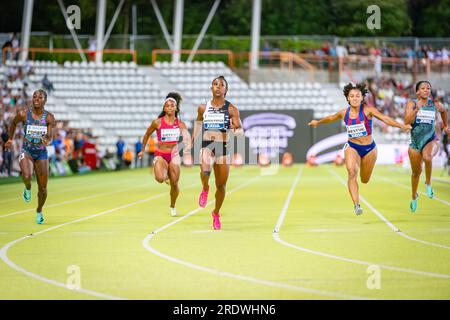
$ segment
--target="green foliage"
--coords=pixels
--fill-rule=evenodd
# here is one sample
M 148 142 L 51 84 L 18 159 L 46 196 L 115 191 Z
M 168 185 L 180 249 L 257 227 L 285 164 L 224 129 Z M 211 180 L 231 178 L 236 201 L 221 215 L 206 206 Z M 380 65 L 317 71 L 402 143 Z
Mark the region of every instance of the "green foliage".
M 406 0 L 368 0 L 354 1 L 350 2 L 345 0 L 337 0 L 331 2 L 331 9 L 335 18 L 336 24 L 335 34 L 339 36 L 406 36 L 411 34 L 411 20 L 407 13 L 407 9 Z M 370 15 L 365 12 L 370 5 L 379 5 L 381 13 L 381 29 L 376 29 L 372 30 L 368 29 L 366 23 Z

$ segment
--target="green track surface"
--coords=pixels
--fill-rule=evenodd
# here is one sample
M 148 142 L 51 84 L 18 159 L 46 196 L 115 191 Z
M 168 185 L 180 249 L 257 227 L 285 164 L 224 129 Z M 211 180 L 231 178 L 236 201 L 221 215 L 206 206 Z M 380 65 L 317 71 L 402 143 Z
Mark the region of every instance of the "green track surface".
M 450 183 L 443 181 L 433 181 L 437 199 L 428 199 L 425 194 L 420 194 L 418 211 L 414 214 L 409 211 L 410 190 L 408 174 L 392 166 L 377 166 L 369 184 L 360 186 L 361 195 L 377 212 L 402 232 L 395 232 L 363 202 L 364 215 L 356 216 L 347 190 L 345 169 L 330 166 L 281 168 L 273 175 L 254 166 L 232 168 L 227 187 L 228 194 L 221 212 L 222 230 L 212 231 L 211 213 L 213 202 L 205 209 L 198 209 L 198 197 L 201 187 L 198 167 L 182 169 L 180 183 L 181 191 L 177 204 L 178 218 L 169 217 L 169 186 L 155 182 L 147 169 L 100 174 L 49 180 L 49 195 L 44 210 L 45 222 L 42 226 L 35 223 L 35 207 L 37 203 L 37 187 L 33 181 L 33 200 L 26 205 L 21 198 L 23 184 L 17 183 L 0 185 L 0 299 L 97 299 L 112 298 L 135 299 L 439 299 L 450 299 Z M 69 266 L 76 266 L 80 272 L 81 290 L 71 289 L 73 275 Z M 374 276 L 367 271 L 378 270 L 380 289 L 368 288 Z M 273 233 L 282 212 L 285 216 L 278 233 Z M 214 185 L 212 176 L 209 200 L 214 200 Z M 422 176 L 420 191 L 425 192 Z

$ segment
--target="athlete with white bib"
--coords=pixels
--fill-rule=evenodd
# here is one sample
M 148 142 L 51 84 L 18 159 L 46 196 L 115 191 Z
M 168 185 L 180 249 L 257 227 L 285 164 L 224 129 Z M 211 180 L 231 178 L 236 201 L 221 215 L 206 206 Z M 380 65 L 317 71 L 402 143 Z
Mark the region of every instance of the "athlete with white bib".
M 180 169 L 181 161 L 178 146 L 181 136 L 183 140 L 184 147 L 183 155 L 190 155 L 191 143 L 191 137 L 184 122 L 179 119 L 181 96 L 175 92 L 171 92 L 166 97 L 162 111 L 156 120 L 152 121 L 145 134 L 142 143 L 143 147 L 137 156 L 141 159 L 144 154 L 148 140 L 154 131 L 157 131 L 157 138 L 158 142 L 153 163 L 155 180 L 160 183 L 166 182 L 171 185 L 170 196 L 170 214 L 174 217 L 177 215 L 175 206 L 179 191 L 178 183 L 180 175 Z
M 212 212 L 213 222 L 213 228 L 217 230 L 221 229 L 220 214 L 219 212 L 225 199 L 226 185 L 228 179 L 229 173 L 230 158 L 228 152 L 228 144 L 230 137 L 230 130 L 236 135 L 242 135 L 243 131 L 238 108 L 225 99 L 226 94 L 228 90 L 228 84 L 226 80 L 223 76 L 219 76 L 212 81 L 211 89 L 213 98 L 205 104 L 199 106 L 193 134 L 193 142 L 200 133 L 202 134 L 202 146 L 200 156 L 200 165 L 201 169 L 200 176 L 203 187 L 199 199 L 199 206 L 206 207 L 209 190 L 209 180 L 212 169 L 214 170 L 216 189 L 215 198 L 215 207 Z
M 32 107 L 18 112 L 14 119 L 10 128 L 9 139 L 5 144 L 5 148 L 11 148 L 17 124 L 23 122 L 24 134 L 23 144 L 19 159 L 19 163 L 22 174 L 22 179 L 25 186 L 23 193 L 23 198 L 26 203 L 31 201 L 31 181 L 34 170 L 38 186 L 38 204 L 36 212 L 36 224 L 43 224 L 44 220 L 44 216 L 42 210 L 47 197 L 48 169 L 49 168 L 47 151 L 46 147 L 52 143 L 53 135 L 53 128 L 57 125 L 53 114 L 45 110 L 44 107 L 47 100 L 47 94 L 44 90 L 40 89 L 33 92 L 32 103 Z
M 422 169 L 422 160 L 425 164 L 426 182 L 425 180 L 427 194 L 429 198 L 434 198 L 434 192 L 431 185 L 432 163 L 433 157 L 439 152 L 439 142 L 435 133 L 436 113 L 440 112 L 443 123 L 443 130 L 448 134 L 450 134 L 448 123 L 447 113 L 443 105 L 439 102 L 434 102 L 431 97 L 431 84 L 427 81 L 421 81 L 416 84 L 415 91 L 416 89 L 417 99 L 408 102 L 406 107 L 404 120 L 406 124 L 412 124 L 411 139 L 408 152 L 412 171 L 411 179 L 412 193 L 412 199 L 410 203 L 410 209 L 413 213 L 417 210 L 418 192 L 417 194 L 418 185 Z
M 369 182 L 372 173 L 377 159 L 377 148 L 372 136 L 372 118 L 375 117 L 382 121 L 386 124 L 407 131 L 411 130 L 411 125 L 403 125 L 388 116 L 381 113 L 375 108 L 365 105 L 364 98 L 368 91 L 363 83 L 356 85 L 349 83 L 344 88 L 343 93 L 349 103 L 349 107 L 343 109 L 332 115 L 326 117 L 320 120 L 312 120 L 308 125 L 315 127 L 321 124 L 333 122 L 340 119 L 344 120 L 347 129 L 348 141 L 344 147 L 345 161 L 348 174 L 348 188 L 353 202 L 356 215 L 364 213 L 359 202 L 359 189 L 357 181 L 358 172 L 360 169 L 360 174 L 361 182 L 365 184 Z

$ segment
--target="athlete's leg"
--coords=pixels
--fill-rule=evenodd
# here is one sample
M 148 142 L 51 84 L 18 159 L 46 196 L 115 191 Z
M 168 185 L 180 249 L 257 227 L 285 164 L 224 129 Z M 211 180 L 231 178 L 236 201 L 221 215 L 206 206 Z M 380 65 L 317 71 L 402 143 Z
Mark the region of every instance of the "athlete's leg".
M 202 184 L 202 190 L 200 194 L 198 202 L 199 202 L 199 206 L 204 208 L 206 206 L 208 197 L 209 189 L 209 180 L 211 173 L 212 168 L 212 164 L 214 159 L 212 152 L 209 148 L 202 148 L 200 151 L 200 167 L 201 171 L 200 173 L 200 177 Z
M 209 189 L 209 180 L 211 173 L 212 169 L 212 165 L 214 161 L 214 157 L 211 150 L 208 148 L 202 148 L 200 152 L 200 167 L 201 169 L 200 176 L 203 188 L 203 190 L 208 191 Z
M 372 150 L 361 159 L 361 163 L 360 174 L 361 182 L 365 184 L 369 182 L 372 173 L 377 159 L 377 149 L 376 147 Z
M 359 204 L 359 192 L 357 180 L 358 173 L 360 165 L 361 159 L 359 155 L 356 150 L 351 147 L 347 147 L 344 153 L 345 155 L 345 162 L 348 173 L 348 187 L 352 200 L 355 205 Z
M 422 154 L 418 151 L 410 147 L 408 150 L 408 153 L 410 161 L 412 173 L 411 175 L 412 197 L 413 200 L 416 199 L 418 186 L 419 181 L 422 170 Z
M 30 190 L 31 188 L 31 181 L 33 174 L 33 160 L 30 155 L 24 152 L 22 152 L 19 157 L 19 164 L 21 171 L 22 175 L 22 179 L 26 189 Z
M 229 173 L 229 166 L 227 156 L 223 156 L 218 159 L 219 165 L 218 163 L 214 164 L 214 170 L 216 187 L 215 202 L 215 207 L 213 213 L 218 214 L 223 203 L 225 198 L 226 190 L 226 184 L 228 179 Z
M 432 165 L 432 161 L 434 156 L 436 156 L 439 151 L 439 142 L 434 140 L 433 140 L 426 145 L 422 151 L 422 156 L 425 166 L 426 182 L 424 182 L 428 185 L 431 185 Z
M 175 156 L 170 163 L 168 167 L 168 171 L 170 182 L 171 189 L 170 192 L 171 202 L 170 206 L 171 208 L 175 208 L 175 204 L 178 196 L 179 194 L 179 190 L 178 183 L 180 175 L 180 158 L 179 156 Z
M 38 203 L 37 212 L 41 213 L 47 197 L 47 193 L 48 171 L 48 159 L 44 160 L 37 160 L 34 162 L 35 166 L 36 180 L 37 180 L 38 188 Z
M 168 164 L 166 160 L 160 156 L 156 156 L 154 162 L 154 172 L 155 180 L 160 183 L 161 183 L 165 182 L 168 178 Z

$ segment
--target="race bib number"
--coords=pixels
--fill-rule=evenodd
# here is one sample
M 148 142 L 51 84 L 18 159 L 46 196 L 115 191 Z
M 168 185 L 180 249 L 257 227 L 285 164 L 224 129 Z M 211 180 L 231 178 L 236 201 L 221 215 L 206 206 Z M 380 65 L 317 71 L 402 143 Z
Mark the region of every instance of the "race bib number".
M 422 110 L 422 109 L 418 111 L 416 118 L 416 123 L 430 124 L 434 124 L 435 118 L 435 111 L 429 110 Z
M 161 132 L 161 141 L 164 142 L 178 142 L 179 140 L 180 133 L 180 129 L 176 128 L 177 129 L 162 129 Z
M 363 137 L 368 135 L 364 124 L 362 123 L 353 125 L 348 125 L 346 126 L 347 130 L 347 133 L 349 138 L 354 138 Z
M 47 134 L 47 126 L 28 125 L 26 134 L 32 138 L 40 138 L 45 135 Z
M 225 127 L 225 114 L 221 113 L 209 113 L 205 114 L 203 122 L 204 122 L 204 128 L 207 129 L 224 129 Z

